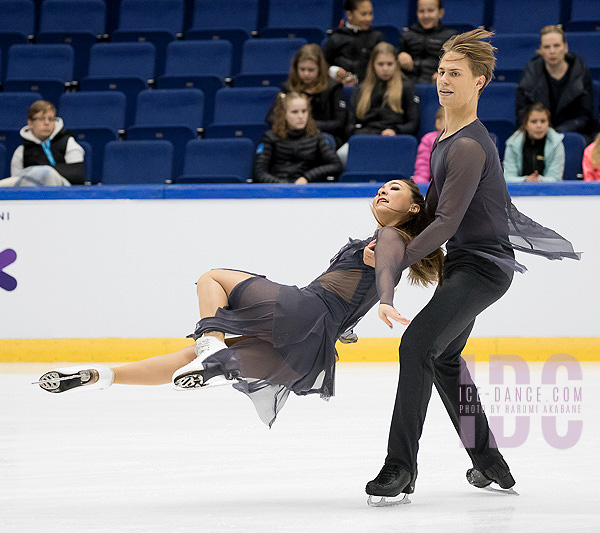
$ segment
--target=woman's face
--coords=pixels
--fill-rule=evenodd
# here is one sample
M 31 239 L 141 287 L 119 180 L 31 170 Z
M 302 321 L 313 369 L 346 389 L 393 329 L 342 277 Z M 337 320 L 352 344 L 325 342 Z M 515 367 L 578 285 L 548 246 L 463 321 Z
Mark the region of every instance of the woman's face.
M 389 81 L 393 77 L 396 66 L 396 59 L 394 55 L 390 54 L 379 54 L 374 61 L 373 65 L 375 72 L 377 78 L 383 81 Z
M 308 103 L 306 99 L 302 98 L 295 98 L 290 101 L 287 104 L 285 116 L 288 127 L 293 130 L 297 130 L 305 128 L 308 120 Z
M 362 30 L 367 30 L 371 27 L 373 20 L 373 6 L 370 0 L 366 0 L 359 3 L 354 11 L 346 11 L 348 22 Z
M 438 68 L 438 75 L 436 80 L 439 100 L 440 104 L 446 109 L 458 109 L 465 106 L 473 101 L 478 99 L 479 91 L 483 86 L 485 82 L 485 76 L 474 76 L 471 70 L 468 59 L 463 55 L 453 51 L 445 54 L 440 61 Z
M 525 128 L 530 138 L 535 140 L 539 140 L 543 138 L 547 135 L 549 127 L 549 122 L 547 113 L 544 111 L 532 111 L 529 115 Z
M 306 60 L 298 62 L 297 69 L 298 75 L 300 79 L 304 85 L 309 86 L 313 84 L 316 80 L 319 74 L 319 69 L 317 64 L 311 60 Z
M 565 60 L 565 56 L 568 51 L 568 46 L 566 42 L 564 42 L 563 37 L 559 32 L 551 32 L 541 36 L 541 42 L 539 51 L 546 64 L 550 66 L 554 66 L 558 65 Z
M 406 182 L 402 180 L 394 180 L 386 183 L 380 188 L 372 202 L 373 209 L 379 222 L 384 225 L 394 225 L 404 219 L 409 212 L 416 213 L 419 209 L 418 205 L 414 204 L 412 200 L 412 193 Z
M 418 21 L 424 29 L 431 29 L 438 26 L 440 20 L 444 14 L 444 10 L 439 8 L 439 4 L 438 0 L 418 0 L 417 15 Z

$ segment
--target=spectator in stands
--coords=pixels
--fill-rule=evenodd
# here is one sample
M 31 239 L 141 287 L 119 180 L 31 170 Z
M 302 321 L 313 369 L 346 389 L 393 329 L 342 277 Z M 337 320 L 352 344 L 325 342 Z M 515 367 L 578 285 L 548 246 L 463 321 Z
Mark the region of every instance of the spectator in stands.
M 400 38 L 398 49 L 399 53 L 398 58 L 404 73 L 416 83 L 435 83 L 437 76 L 437 70 L 441 48 L 445 41 L 455 34 L 456 30 L 444 26 L 440 21 L 444 15 L 443 0 L 417 0 L 417 22 L 404 30 Z
M 553 25 L 542 28 L 539 54 L 527 63 L 517 89 L 516 102 L 516 123 L 520 124 L 528 107 L 537 102 L 541 103 L 550 110 L 552 123 L 557 132 L 575 132 L 585 135 L 590 141 L 595 129 L 593 118 L 593 93 L 591 75 L 583 58 L 568 51 L 568 47 L 562 27 Z
M 586 181 L 595 181 L 600 180 L 600 133 L 595 139 L 595 141 L 585 148 L 582 164 L 584 179 Z
M 294 92 L 280 93 L 275 106 L 273 129 L 265 133 L 257 149 L 253 167 L 253 178 L 255 182 L 272 183 L 286 183 L 305 184 L 309 182 L 325 181 L 329 178 L 336 178 L 343 171 L 343 167 L 336 155 L 334 149 L 319 131 L 311 115 L 309 99 L 306 95 Z
M 562 142 L 564 135 L 555 131 L 550 125 L 550 111 L 539 102 L 529 107 L 524 116 L 522 125 L 506 142 L 504 165 L 504 177 L 507 182 L 557 182 L 563 179 L 565 160 L 565 150 Z
M 417 135 L 420 121 L 420 110 L 413 83 L 409 80 L 403 80 L 401 71 L 394 46 L 385 41 L 376 45 L 371 54 L 368 65 L 366 78 L 353 93 L 349 114 L 349 120 L 347 130 L 347 136 L 359 134 L 370 134 L 388 136 L 403 134 Z M 347 143 L 338 150 L 337 154 L 345 165 L 348 154 L 348 145 Z
M 293 60 L 288 79 L 282 86 L 282 92 L 286 93 L 293 92 L 304 94 L 308 97 L 311 105 L 312 115 L 316 123 L 317 128 L 323 133 L 331 134 L 335 138 L 337 145 L 341 145 L 345 130 L 347 115 L 346 103 L 343 97 L 342 84 L 328 77 L 328 67 L 321 49 L 317 44 L 307 44 L 300 48 Z M 268 113 L 267 122 L 272 124 L 274 106 Z
M 431 178 L 430 169 L 430 156 L 433 145 L 436 139 L 444 129 L 445 125 L 445 113 L 443 107 L 440 107 L 437 111 L 435 117 L 435 130 L 424 135 L 419 144 L 415 164 L 413 179 L 416 183 L 429 183 Z
M 38 100 L 31 105 L 28 111 L 27 125 L 21 129 L 20 134 L 23 139 L 23 144 L 16 149 L 11 160 L 11 177 L 0 181 L 0 186 L 68 186 L 72 184 L 83 184 L 85 176 L 84 169 L 84 150 L 75 140 L 72 134 L 64 128 L 62 119 L 56 117 L 56 108 L 52 103 L 42 100 Z
M 373 19 L 373 6 L 370 0 L 345 0 L 344 7 L 346 11 L 347 21 L 330 36 L 324 46 L 323 50 L 326 60 L 330 66 L 329 75 L 345 86 L 353 86 L 362 81 L 365 76 L 370 54 L 376 44 L 386 40 L 382 32 L 374 30 L 371 26 Z

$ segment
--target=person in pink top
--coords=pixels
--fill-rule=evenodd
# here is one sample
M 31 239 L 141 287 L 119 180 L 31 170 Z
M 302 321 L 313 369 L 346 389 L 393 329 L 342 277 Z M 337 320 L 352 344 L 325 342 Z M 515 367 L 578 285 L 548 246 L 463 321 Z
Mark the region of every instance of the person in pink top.
M 600 180 L 600 133 L 595 139 L 595 141 L 585 148 L 582 162 L 584 179 L 586 181 L 593 181 Z
M 414 170 L 413 179 L 416 183 L 429 183 L 431 178 L 429 161 L 432 148 L 435 140 L 445 127 L 444 109 L 441 106 L 436 113 L 435 120 L 435 125 L 436 131 L 429 132 L 423 136 L 418 147 Z

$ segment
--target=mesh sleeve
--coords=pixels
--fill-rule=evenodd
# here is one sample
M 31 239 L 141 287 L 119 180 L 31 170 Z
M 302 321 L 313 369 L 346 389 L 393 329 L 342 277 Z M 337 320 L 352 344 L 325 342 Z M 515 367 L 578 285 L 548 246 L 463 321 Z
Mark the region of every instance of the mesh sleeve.
M 393 301 L 394 289 L 400 279 L 402 270 L 401 264 L 405 253 L 406 247 L 399 233 L 394 229 L 390 227 L 385 227 L 380 229 L 377 235 L 377 242 L 375 248 L 375 264 L 376 284 L 380 303 L 384 304 L 393 305 Z
M 486 158 L 485 152 L 479 143 L 473 139 L 466 137 L 462 137 L 453 142 L 447 152 L 445 166 L 446 178 L 441 191 L 436 191 L 439 197 L 434 221 L 407 246 L 401 266 L 403 269 L 419 261 L 442 245 L 455 234 L 472 200 L 481 178 Z

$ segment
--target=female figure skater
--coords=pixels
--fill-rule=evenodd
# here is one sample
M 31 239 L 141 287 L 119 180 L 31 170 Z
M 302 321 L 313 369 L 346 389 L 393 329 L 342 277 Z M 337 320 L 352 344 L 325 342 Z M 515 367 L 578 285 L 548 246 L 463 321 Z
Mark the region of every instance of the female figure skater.
M 191 389 L 211 384 L 224 377 L 232 381 L 234 387 L 251 397 L 262 421 L 271 426 L 291 391 L 299 395 L 318 393 L 325 399 L 334 394 L 335 343 L 340 335 L 359 320 L 379 299 L 378 294 L 392 292 L 400 278 L 401 270 L 380 269 L 381 277 L 375 274 L 373 252 L 375 248 L 380 266 L 387 261 L 393 264 L 403 255 L 406 244 L 427 226 L 429 219 L 424 209 L 424 200 L 414 181 L 393 181 L 383 184 L 372 202 L 372 213 L 379 224 L 374 239 L 351 240 L 336 255 L 325 272 L 304 288 L 277 284 L 259 275 L 233 270 L 211 270 L 200 277 L 197 286 L 201 318 L 193 334 L 196 344 L 173 353 L 150 358 L 111 369 L 100 364 L 57 369 L 40 377 L 40 386 L 49 392 L 62 392 L 76 387 L 103 388 L 112 384 L 159 385 L 173 380 L 176 389 Z M 410 268 L 409 279 L 415 283 L 428 284 L 437 282 L 444 256 L 438 247 L 433 251 Z M 239 339 L 228 339 L 229 347 L 224 342 L 224 333 L 239 335 Z M 378 239 L 385 240 L 385 247 L 379 250 Z
M 417 451 L 432 387 L 434 383 L 474 465 L 467 473 L 468 482 L 480 488 L 495 482 L 503 489 L 510 489 L 515 482 L 491 434 L 486 417 L 477 400 L 465 411 L 464 398 L 478 395 L 460 354 L 473 327 L 476 316 L 503 295 L 511 284 L 513 272 L 526 269 L 514 260 L 514 249 L 542 255 L 551 259 L 579 258 L 568 241 L 524 216 L 512 206 L 496 149 L 486 129 L 477 118 L 478 97 L 491 79 L 495 63 L 494 48 L 484 40 L 492 34 L 480 29 L 451 37 L 443 46 L 438 70 L 437 87 L 440 103 L 445 108 L 445 129 L 435 143 L 431 155 L 432 181 L 428 189 L 425 209 L 436 219 L 407 246 L 403 254 L 391 262 L 387 256 L 380 262 L 379 250 L 387 249 L 387 232 L 377 237 L 376 276 L 383 279 L 419 260 L 446 242 L 447 255 L 441 283 L 430 301 L 413 320 L 403 335 L 399 353 L 400 365 L 399 382 L 388 441 L 388 453 L 379 475 L 366 486 L 366 493 L 383 499 L 413 493 L 417 471 Z M 383 319 L 400 320 L 400 314 L 392 307 L 393 291 L 389 288 L 380 292 L 379 314 Z M 461 413 L 477 413 L 461 421 Z

